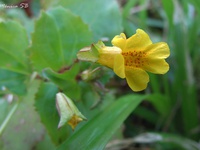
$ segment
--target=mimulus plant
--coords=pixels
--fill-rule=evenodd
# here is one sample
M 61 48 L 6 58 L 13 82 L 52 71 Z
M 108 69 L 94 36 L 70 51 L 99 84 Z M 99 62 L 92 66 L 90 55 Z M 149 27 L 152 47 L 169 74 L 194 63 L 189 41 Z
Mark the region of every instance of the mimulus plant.
M 153 43 L 152 42 L 147 33 L 140 29 L 137 29 L 136 34 L 132 35 L 131 37 L 127 39 L 124 33 L 116 36 L 112 40 L 112 47 L 105 46 L 100 40 L 97 44 L 93 44 L 91 47 L 80 50 L 77 56 L 79 60 L 93 61 L 110 68 L 115 72 L 115 74 L 122 78 L 126 78 L 128 84 L 130 88 L 134 91 L 140 91 L 146 89 L 147 85 L 149 81 L 149 76 L 146 71 L 157 74 L 165 74 L 169 70 L 169 66 L 165 59 L 170 55 L 170 51 L 167 43 L 163 42 Z

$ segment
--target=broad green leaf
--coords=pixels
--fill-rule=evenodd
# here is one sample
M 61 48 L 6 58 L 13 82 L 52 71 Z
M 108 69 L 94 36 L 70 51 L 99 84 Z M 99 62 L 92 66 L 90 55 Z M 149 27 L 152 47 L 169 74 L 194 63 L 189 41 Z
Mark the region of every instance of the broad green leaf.
M 88 46 L 92 41 L 92 34 L 89 29 L 87 24 L 86 24 L 82 21 L 80 17 L 73 14 L 68 10 L 65 9 L 61 7 L 57 7 L 59 8 L 52 9 L 47 13 L 53 18 L 55 22 L 57 27 L 60 34 L 62 46 L 62 56 L 64 60 L 65 64 L 72 64 L 72 61 L 76 58 L 76 54 L 78 51 L 80 49 L 85 46 Z
M 11 92 L 15 94 L 22 95 L 26 93 L 26 86 L 25 84 L 26 76 L 22 74 L 18 73 L 3 69 L 0 69 L 0 88 L 4 87 L 11 91 Z
M 46 135 L 44 136 L 42 141 L 38 142 L 36 146 L 34 147 L 35 149 L 33 150 L 55 150 L 56 148 L 56 147 L 52 142 L 48 134 L 44 134 Z
M 16 111 L 15 112 L 8 123 L 1 137 L 0 138 L 0 145 L 2 145 L 2 147 L 0 147 L 1 150 L 27 150 L 35 146 L 36 143 L 41 140 L 44 135 L 45 131 L 43 126 L 40 122 L 39 116 L 35 110 L 34 105 L 34 100 L 35 94 L 38 90 L 38 89 L 40 82 L 38 81 L 33 81 L 30 85 L 26 96 L 22 99 L 20 101 Z
M 40 116 L 41 120 L 44 125 L 54 144 L 57 145 L 61 144 L 71 133 L 70 134 L 71 129 L 67 126 L 58 129 L 59 117 L 58 113 L 56 109 L 56 102 L 55 97 L 56 99 L 56 93 L 58 93 L 58 89 L 54 84 L 50 83 L 42 83 L 40 89 L 39 87 L 39 91 L 36 96 L 35 106 Z
M 81 17 L 76 16 L 70 12 L 61 7 L 55 8 L 48 11 L 47 13 L 43 12 L 40 18 L 36 22 L 35 27 L 35 31 L 32 36 L 32 47 L 30 48 L 32 55 L 31 59 L 32 59 L 35 68 L 40 71 L 45 68 L 49 67 L 55 71 L 59 71 L 64 67 L 71 65 L 76 58 L 76 52 L 83 47 L 89 45 L 92 40 L 92 35 L 87 26 L 80 18 Z
M 31 59 L 32 59 L 34 66 L 37 70 L 41 70 L 46 67 L 50 67 L 55 70 L 59 70 L 64 64 L 64 61 L 62 55 L 61 42 L 58 30 L 55 23 L 53 19 L 45 13 L 43 12 L 40 18 L 36 21 L 35 26 L 35 31 L 32 36 L 32 45 L 30 49 L 32 53 Z
M 108 0 L 110 1 L 104 0 L 66 0 L 59 0 L 57 4 L 69 9 L 74 13 L 78 15 L 89 25 L 92 30 L 93 31 L 95 40 L 99 40 L 100 38 L 107 37 L 112 38 L 116 35 L 122 32 L 122 21 L 120 12 L 119 7 L 116 1 L 114 0 Z
M 68 96 L 73 99 L 80 99 L 80 94 L 81 90 L 79 85 L 78 84 L 78 80 L 77 82 L 76 77 L 77 75 L 79 70 L 79 66 L 77 64 L 73 66 L 68 70 L 67 70 L 63 73 L 57 73 L 52 70 L 49 68 L 45 69 L 43 72 L 44 75 L 53 82 Z
M 76 132 L 68 139 L 56 149 L 60 150 L 64 150 L 69 149 L 78 150 L 83 149 L 100 150 L 104 149 L 105 146 L 109 140 L 112 136 L 117 130 L 123 122 L 134 109 L 139 105 L 141 101 L 145 99 L 148 96 L 142 95 L 127 95 L 120 98 L 105 109 L 92 119 Z
M 0 22 L 0 34 L 1 32 L 0 41 L 0 68 L 2 68 L 14 71 L 20 73 L 26 74 L 27 72 L 27 67 L 25 51 L 28 46 L 28 37 L 27 37 L 25 29 L 19 24 L 16 22 L 12 21 L 9 21 L 5 22 Z
M 25 14 L 23 9 L 10 9 L 5 13 L 10 17 L 8 18 L 12 18 L 16 21 L 21 23 L 26 30 L 27 32 L 28 37 L 26 37 L 30 40 L 32 32 L 34 31 L 34 24 L 35 18 L 32 18 L 28 17 L 26 13 Z M 35 0 L 34 3 L 38 3 L 36 2 L 40 0 Z M 32 6 L 36 4 L 31 4 L 32 5 L 31 8 L 35 9 Z M 35 10 L 31 10 L 34 12 L 35 12 Z M 39 14 L 39 11 L 38 12 Z M 35 16 L 35 13 L 34 14 Z

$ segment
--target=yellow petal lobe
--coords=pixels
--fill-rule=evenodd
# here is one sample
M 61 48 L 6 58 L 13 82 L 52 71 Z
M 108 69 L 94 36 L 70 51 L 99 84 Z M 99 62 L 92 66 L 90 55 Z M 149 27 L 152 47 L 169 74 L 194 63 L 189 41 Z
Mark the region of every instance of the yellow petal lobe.
M 116 46 L 122 49 L 123 50 L 126 44 L 126 37 L 124 33 L 121 33 L 121 34 L 114 37 L 111 42 L 112 42 L 112 45 Z
M 159 74 L 164 74 L 169 70 L 169 66 L 165 59 L 166 58 L 170 55 L 170 51 L 168 46 L 167 43 L 163 42 L 159 42 L 159 43 L 152 44 L 145 49 L 145 53 L 147 54 L 145 59 L 144 60 L 144 66 L 142 68 L 147 71 L 152 73 Z
M 157 74 L 166 74 L 164 73 L 168 72 L 169 68 L 169 64 L 163 59 L 149 59 L 148 62 L 148 64 L 146 64 L 143 66 L 143 70 L 144 69 L 149 72 Z
M 114 65 L 113 69 L 116 74 L 117 75 L 121 78 L 125 78 L 125 71 L 124 58 L 121 54 L 117 54 L 119 55 L 116 55 L 114 62 Z
M 133 91 L 141 91 L 145 89 L 146 89 L 147 85 L 147 84 L 149 81 L 149 75 L 146 73 L 147 72 L 139 68 L 126 68 L 125 75 L 126 73 L 126 79 L 129 86 Z
M 148 57 L 151 58 L 161 59 L 165 59 L 165 58 L 169 57 L 170 53 L 170 51 L 167 43 L 163 42 L 157 42 L 159 43 L 152 44 L 147 47 L 144 52 L 148 53 Z
M 138 50 L 142 51 L 143 50 L 148 46 L 152 44 L 152 40 L 151 42 L 150 38 L 146 32 L 140 29 L 137 29 L 136 32 L 137 33 L 131 36 L 131 37 L 127 39 L 126 46 L 123 50 L 123 51 L 136 50 L 136 51 Z

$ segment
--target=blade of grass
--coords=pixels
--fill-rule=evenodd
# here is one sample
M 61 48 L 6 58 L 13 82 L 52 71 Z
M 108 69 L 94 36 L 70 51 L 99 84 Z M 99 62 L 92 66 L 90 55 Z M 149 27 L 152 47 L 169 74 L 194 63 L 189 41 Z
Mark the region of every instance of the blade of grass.
M 196 90 L 194 84 L 193 82 L 192 84 L 193 77 L 193 73 L 191 69 L 192 67 L 190 61 L 190 56 L 188 52 L 189 46 L 188 48 L 187 41 L 187 33 L 183 25 L 178 23 L 175 27 L 174 33 L 175 53 L 175 58 L 177 62 L 177 66 L 178 66 L 175 71 L 175 76 L 173 94 L 174 94 L 173 99 L 176 101 L 175 97 L 176 98 L 180 99 L 182 103 L 181 106 L 182 125 L 184 133 L 189 136 L 190 136 L 190 134 L 191 130 L 197 127 L 199 123 L 198 114 L 198 104 L 196 94 Z M 176 122 L 178 123 L 176 124 L 180 126 L 180 122 Z
M 172 0 L 162 0 L 162 3 L 163 7 L 168 19 L 169 25 L 171 28 L 173 25 L 173 17 L 174 9 L 174 5 Z
M 123 5 L 123 10 L 122 14 L 123 18 L 127 18 L 130 14 L 130 10 L 134 7 L 137 2 L 137 0 L 129 0 L 125 5 L 124 7 Z

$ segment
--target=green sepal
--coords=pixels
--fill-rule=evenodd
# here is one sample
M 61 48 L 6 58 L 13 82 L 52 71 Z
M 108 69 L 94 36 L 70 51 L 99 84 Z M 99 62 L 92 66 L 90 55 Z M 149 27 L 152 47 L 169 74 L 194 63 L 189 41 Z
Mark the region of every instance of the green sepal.
M 86 47 L 80 50 L 77 54 L 77 58 L 82 61 L 89 61 L 94 62 L 98 61 L 99 57 L 99 50 L 103 48 L 104 47 L 105 47 L 104 43 L 101 41 L 99 41 L 95 44 L 90 45 L 92 46 Z

